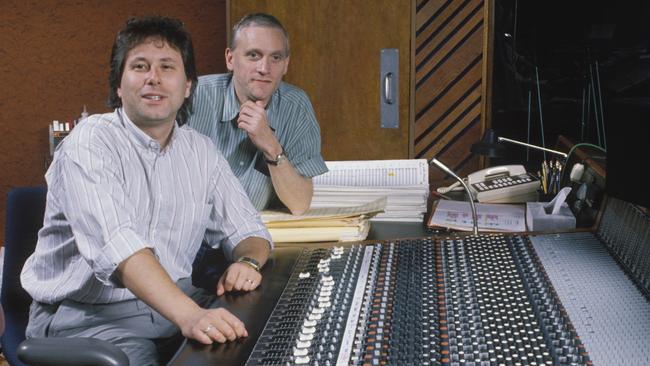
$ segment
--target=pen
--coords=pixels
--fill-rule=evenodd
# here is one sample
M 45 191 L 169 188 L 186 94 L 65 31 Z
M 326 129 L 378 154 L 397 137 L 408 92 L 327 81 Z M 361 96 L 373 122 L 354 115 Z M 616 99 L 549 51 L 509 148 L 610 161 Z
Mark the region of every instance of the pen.
M 542 190 L 546 195 L 546 178 L 547 174 L 546 169 L 546 160 L 545 160 L 543 161 L 542 162 L 542 177 L 541 175 L 542 183 Z
M 549 185 L 549 192 L 554 193 L 555 193 L 555 170 L 552 165 L 551 170 Z
M 561 190 L 561 183 L 560 179 L 562 176 L 562 172 L 563 166 L 558 160 L 558 167 L 556 183 L 557 181 L 557 191 Z

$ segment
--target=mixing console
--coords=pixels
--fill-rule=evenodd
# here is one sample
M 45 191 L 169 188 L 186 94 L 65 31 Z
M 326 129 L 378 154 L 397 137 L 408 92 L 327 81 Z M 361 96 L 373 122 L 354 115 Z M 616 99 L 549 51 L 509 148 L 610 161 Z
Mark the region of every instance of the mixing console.
M 536 365 L 569 364 L 589 364 L 590 360 L 538 262 L 526 236 L 482 235 L 457 238 L 400 240 L 396 241 L 309 251 L 301 256 L 287 285 L 248 361 L 249 365 L 315 364 L 320 365 L 429 365 L 440 364 L 463 365 L 519 364 Z
M 395 240 L 358 242 L 329 248 L 301 249 L 294 247 L 277 248 L 272 259 L 265 266 L 261 289 L 248 294 L 220 297 L 212 306 L 224 306 L 243 319 L 251 336 L 236 342 L 210 347 L 188 341 L 172 361 L 172 365 L 246 364 L 251 365 L 430 365 L 477 366 L 512 365 L 650 365 L 650 217 L 647 212 L 624 202 L 610 199 L 597 230 L 593 232 L 534 234 L 496 234 L 437 236 Z

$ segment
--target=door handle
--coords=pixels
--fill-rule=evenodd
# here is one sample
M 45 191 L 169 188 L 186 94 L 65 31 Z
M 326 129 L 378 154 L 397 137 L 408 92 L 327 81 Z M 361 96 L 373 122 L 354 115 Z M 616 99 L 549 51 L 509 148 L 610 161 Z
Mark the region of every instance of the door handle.
M 399 128 L 399 49 L 395 48 L 381 49 L 380 56 L 380 78 L 379 82 L 380 96 L 380 112 L 381 116 L 380 127 L 385 128 L 395 129 Z
M 393 99 L 393 90 L 392 86 L 393 78 L 393 74 L 394 73 L 390 72 L 384 76 L 384 99 L 387 104 L 393 104 L 394 100 Z

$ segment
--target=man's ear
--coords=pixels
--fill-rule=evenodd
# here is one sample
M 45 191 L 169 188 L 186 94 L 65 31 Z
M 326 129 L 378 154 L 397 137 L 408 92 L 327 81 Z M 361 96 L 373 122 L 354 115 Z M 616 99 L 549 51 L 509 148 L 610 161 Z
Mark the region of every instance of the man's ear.
M 190 95 L 192 83 L 192 80 L 187 80 L 186 83 L 185 98 L 188 98 Z
M 232 58 L 233 60 L 233 50 L 229 49 L 231 48 L 226 48 L 225 53 L 225 58 L 227 69 L 232 72 L 234 68 L 233 65 Z

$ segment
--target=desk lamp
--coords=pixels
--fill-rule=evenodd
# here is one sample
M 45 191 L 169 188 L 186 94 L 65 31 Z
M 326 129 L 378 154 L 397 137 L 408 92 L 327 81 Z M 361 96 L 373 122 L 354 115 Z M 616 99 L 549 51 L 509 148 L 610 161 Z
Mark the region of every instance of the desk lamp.
M 463 180 L 454 173 L 454 172 L 441 162 L 434 158 L 433 157 L 429 164 L 434 164 L 442 170 L 456 179 L 465 188 L 466 192 L 470 192 L 469 188 Z M 471 194 L 468 194 L 470 204 L 472 212 L 473 228 L 473 234 L 478 236 L 478 224 L 477 213 L 473 198 Z

